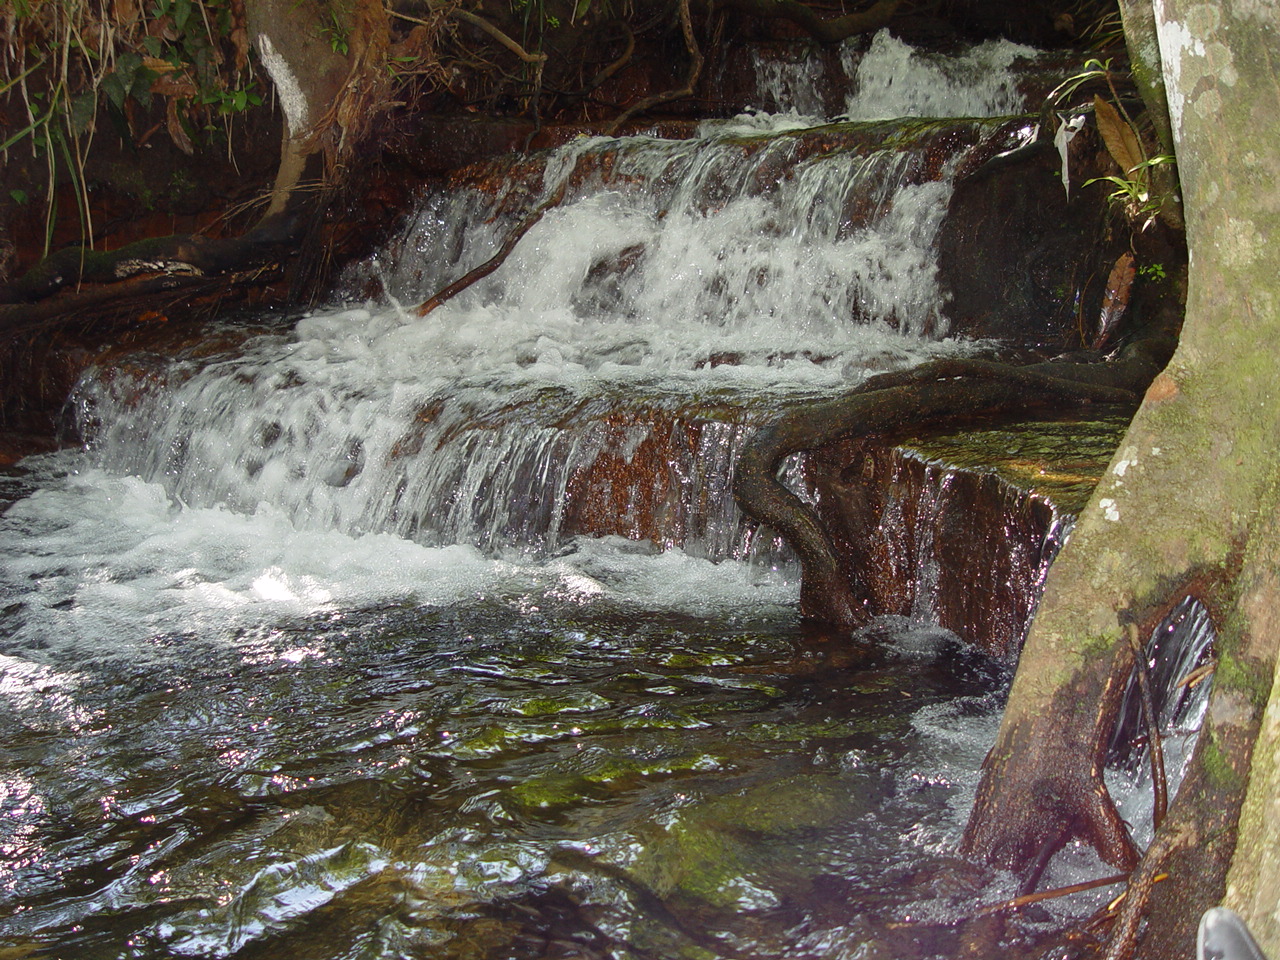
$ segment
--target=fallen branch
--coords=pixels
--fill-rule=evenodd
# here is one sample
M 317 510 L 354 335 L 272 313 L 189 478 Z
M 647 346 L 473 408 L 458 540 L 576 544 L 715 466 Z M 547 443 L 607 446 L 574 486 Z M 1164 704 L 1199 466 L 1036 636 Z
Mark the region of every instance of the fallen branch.
M 1216 671 L 1216 660 L 1202 665 L 1193 670 L 1177 682 L 1175 686 L 1179 688 L 1184 687 L 1193 688 Z
M 1036 903 L 1098 888 L 1125 882 L 1130 875 L 1122 873 L 1049 890 L 1022 895 L 1002 902 L 985 905 L 977 910 L 977 915 L 981 916 L 1018 909 Z
M 47 257 L 10 285 L 0 288 L 0 305 L 39 302 L 62 292 L 92 285 L 104 285 L 108 288 L 138 278 L 160 278 L 159 285 L 187 278 L 214 277 L 279 262 L 288 255 L 287 243 L 273 236 L 262 239 L 256 233 L 240 238 L 210 238 L 197 235 L 179 235 L 142 239 L 108 252 L 87 250 L 76 247 L 65 248 Z
M 1167 812 L 1167 783 L 1159 725 L 1159 719 L 1156 712 L 1148 674 L 1145 652 L 1139 638 L 1137 626 L 1131 623 L 1127 628 L 1126 633 L 1129 644 L 1134 653 L 1135 661 L 1134 666 L 1147 733 L 1153 784 L 1153 828 L 1159 830 Z
M 527 232 L 538 223 L 546 212 L 562 202 L 569 182 L 567 176 L 552 194 L 545 200 L 508 235 L 495 255 L 433 295 L 416 308 L 417 316 L 425 316 L 475 283 L 497 270 L 504 262 Z

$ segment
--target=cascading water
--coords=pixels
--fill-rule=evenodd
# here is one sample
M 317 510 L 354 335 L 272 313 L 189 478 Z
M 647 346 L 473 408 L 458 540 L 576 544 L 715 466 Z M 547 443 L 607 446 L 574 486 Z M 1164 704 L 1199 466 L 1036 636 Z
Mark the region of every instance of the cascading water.
M 1153 834 L 1152 799 L 1151 732 L 1161 739 L 1161 762 L 1169 799 L 1175 795 L 1186 772 L 1207 710 L 1213 675 L 1195 674 L 1213 658 L 1216 632 L 1205 606 L 1189 596 L 1160 624 L 1146 645 L 1144 666 L 1148 673 L 1155 716 L 1149 728 L 1142 712 L 1141 698 L 1137 681 L 1130 681 L 1113 737 L 1109 769 L 1109 787 L 1120 800 L 1121 815 L 1134 827 L 1134 842 L 1145 848 Z
M 834 135 L 763 135 L 753 124 L 714 129 L 692 140 L 582 140 L 545 159 L 543 196 L 569 182 L 569 195 L 528 233 L 500 271 L 422 319 L 400 305 L 424 300 L 454 275 L 489 257 L 501 235 L 503 196 L 487 204 L 470 192 L 427 198 L 389 255 L 381 255 L 362 272 L 384 285 L 391 307 L 343 306 L 306 317 L 286 340 L 268 339 L 220 363 L 184 370 L 87 380 L 75 397 L 98 463 L 107 470 L 160 482 L 185 504 L 248 510 L 269 502 L 296 523 L 353 533 L 390 532 L 424 543 L 555 551 L 572 534 L 621 533 L 717 559 L 746 556 L 747 531 L 725 496 L 735 448 L 758 410 L 851 384 L 870 373 L 968 349 L 945 338 L 931 249 L 949 191 L 944 169 L 928 170 L 930 137 L 916 137 L 914 150 L 884 150 L 880 128 L 833 155 L 811 155 Z M 947 140 L 972 144 L 1008 125 L 967 122 L 947 127 Z M 627 469 L 639 454 L 668 463 L 668 477 Z
M 1157 821 L 1151 743 L 1152 732 L 1159 737 L 1162 755 L 1160 763 L 1167 801 L 1171 803 L 1187 773 L 1208 707 L 1212 684 L 1212 664 L 1217 633 L 1206 608 L 1197 600 L 1188 596 L 1159 623 L 1145 644 L 1143 661 L 1155 714 L 1152 724 L 1147 724 L 1137 675 L 1130 677 L 1112 735 L 1105 773 L 1107 788 L 1138 849 L 1143 850 L 1151 843 Z M 1112 873 L 1089 846 L 1076 840 L 1055 856 L 1048 868 L 1042 886 L 1060 888 Z M 1114 897 L 1115 887 L 1074 894 L 1049 908 L 1060 918 L 1091 914 Z
M 838 124 L 753 113 L 679 141 L 581 139 L 549 155 L 427 195 L 395 241 L 348 276 L 349 291 L 378 291 L 373 303 L 354 297 L 224 351 L 92 371 L 76 390 L 73 409 L 86 448 L 31 463 L 11 494 L 0 565 L 0 945 L 84 957 L 945 956 L 953 947 L 946 925 L 969 894 L 929 884 L 951 846 L 979 763 L 994 729 L 1002 671 L 939 629 L 906 621 L 838 647 L 793 627 L 797 574 L 782 548 L 738 515 L 727 492 L 735 453 L 754 424 L 780 407 L 922 359 L 971 349 L 948 339 L 932 260 L 952 173 L 967 149 L 1016 146 L 1024 124 L 1001 119 Z M 953 117 L 983 99 L 935 72 L 905 73 L 875 94 L 880 107 L 859 113 L 856 95 L 838 111 L 863 116 L 905 114 L 922 103 Z M 565 187 L 499 270 L 421 319 L 409 307 L 490 256 L 515 222 Z M 950 111 L 918 95 L 945 87 L 965 107 Z M 877 38 L 872 52 L 902 58 L 901 44 Z

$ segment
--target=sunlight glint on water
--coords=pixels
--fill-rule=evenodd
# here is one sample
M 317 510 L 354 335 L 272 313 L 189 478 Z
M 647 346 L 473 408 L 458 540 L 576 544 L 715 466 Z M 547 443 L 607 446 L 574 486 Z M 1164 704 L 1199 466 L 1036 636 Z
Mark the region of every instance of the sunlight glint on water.
M 757 114 L 706 126 L 690 141 L 581 139 L 548 158 L 523 200 L 466 189 L 424 196 L 395 241 L 348 277 L 351 290 L 377 288 L 380 300 L 350 299 L 211 359 L 137 361 L 86 377 L 74 400 L 89 449 L 31 463 L 31 492 L 5 513 L 0 571 L 0 815 L 0 947 L 85 958 L 179 956 L 530 958 L 572 946 L 580 956 L 622 958 L 791 955 L 928 957 L 952 952 L 946 927 L 903 931 L 904 917 L 952 920 L 972 908 L 972 892 L 918 883 L 945 863 L 997 721 L 1004 671 L 928 624 L 887 622 L 873 638 L 834 643 L 795 626 L 796 570 L 786 551 L 739 516 L 729 494 L 733 458 L 755 424 L 787 403 L 847 386 L 870 374 L 972 349 L 946 339 L 932 252 L 958 156 L 929 166 L 910 148 L 802 151 L 799 137 L 765 135 L 800 123 L 798 102 L 779 123 Z M 1017 109 L 1010 100 L 941 75 L 884 35 L 868 55 L 908 66 L 864 113 L 898 117 L 925 103 L 948 115 Z M 505 232 L 566 176 L 570 187 L 497 273 L 422 320 L 408 308 L 493 253 Z M 945 89 L 966 106 L 946 109 L 920 95 Z M 965 143 L 989 129 L 962 121 Z

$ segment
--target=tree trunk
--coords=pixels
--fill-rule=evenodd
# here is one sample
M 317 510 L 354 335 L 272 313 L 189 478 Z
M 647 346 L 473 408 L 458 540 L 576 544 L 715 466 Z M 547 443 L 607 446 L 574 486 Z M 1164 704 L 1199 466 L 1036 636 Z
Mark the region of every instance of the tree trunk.
M 246 0 L 250 38 L 275 87 L 285 121 L 280 165 L 266 216 L 282 213 L 301 180 L 309 157 L 324 150 L 331 172 L 369 131 L 370 122 L 382 106 L 388 87 L 385 59 L 389 42 L 388 16 L 380 0 L 300 2 L 296 0 Z
M 1267 706 L 1255 739 L 1248 776 L 1247 793 L 1239 819 L 1239 838 L 1227 879 L 1226 902 L 1247 920 L 1264 950 L 1272 957 L 1280 957 L 1280 919 L 1275 908 L 1280 900 L 1280 772 L 1280 673 L 1273 670 Z M 1256 538 L 1255 551 L 1246 561 L 1239 606 L 1243 630 L 1249 643 L 1276 662 L 1280 637 L 1280 502 L 1274 485 L 1270 502 L 1264 505 L 1265 522 Z M 1267 678 L 1259 676 L 1251 707 L 1255 705 Z
M 1044 793 L 1081 798 L 1084 807 L 1054 826 L 1093 842 L 1112 860 L 1116 853 L 1097 840 L 1099 823 L 1109 823 L 1103 787 L 1096 743 L 1112 723 L 1114 686 L 1127 678 L 1124 627 L 1132 620 L 1146 625 L 1187 592 L 1205 601 L 1218 631 L 1219 663 L 1205 736 L 1188 783 L 1134 880 L 1176 856 L 1181 868 L 1159 887 L 1161 900 L 1201 901 L 1222 895 L 1209 861 L 1224 854 L 1194 843 L 1244 792 L 1249 747 L 1272 682 L 1276 632 L 1260 600 L 1277 576 L 1275 490 L 1280 478 L 1280 391 L 1272 349 L 1280 340 L 1280 306 L 1274 238 L 1280 228 L 1280 118 L 1274 61 L 1278 50 L 1275 4 L 1242 0 L 1216 4 L 1156 0 L 1156 21 L 1183 193 L 1190 254 L 1186 319 L 1180 344 L 1169 366 L 1154 381 L 1113 462 L 1051 571 L 968 828 L 964 848 L 973 855 L 1016 867 L 1029 865 L 1043 828 L 1028 824 L 1028 798 Z M 1184 948 L 1197 917 L 1186 909 L 1161 913 L 1162 923 L 1181 927 L 1163 942 Z M 1117 936 L 1132 939 L 1146 896 L 1131 896 Z M 1063 768 L 1057 741 L 1089 758 Z M 1275 870 L 1249 889 L 1268 889 L 1275 905 Z
M 1123 23 L 1132 76 L 1142 98 L 1149 118 L 1159 154 L 1172 155 L 1175 149 L 1166 88 L 1163 75 L 1155 13 L 1151 0 L 1121 0 L 1119 6 Z M 1184 228 L 1176 165 L 1163 164 L 1149 169 L 1153 194 L 1162 198 L 1160 215 L 1166 224 L 1176 229 Z

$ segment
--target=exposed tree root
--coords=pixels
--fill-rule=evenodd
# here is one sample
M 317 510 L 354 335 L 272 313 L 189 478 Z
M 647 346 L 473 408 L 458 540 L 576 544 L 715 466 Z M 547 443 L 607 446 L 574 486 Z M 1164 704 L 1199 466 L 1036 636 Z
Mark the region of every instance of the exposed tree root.
M 559 187 L 513 230 L 508 235 L 495 255 L 430 297 L 416 308 L 417 316 L 425 316 L 475 283 L 494 272 L 503 264 L 525 234 L 536 225 L 547 211 L 557 206 L 563 201 L 568 183 L 567 177 Z
M 1047 844 L 1054 852 L 1075 837 L 1088 841 L 1104 860 L 1120 870 L 1131 871 L 1140 857 L 1105 786 L 1102 774 L 1115 713 L 1119 707 L 1134 658 L 1126 644 L 1117 644 L 1105 655 L 1097 656 L 1071 686 L 1056 693 L 1053 708 L 1017 724 L 1015 738 L 989 754 L 960 852 L 975 859 L 1021 873 L 1041 860 Z
M 446 13 L 456 19 L 477 27 L 492 37 L 504 47 L 514 54 L 523 62 L 529 64 L 544 64 L 548 58 L 546 52 L 528 53 L 521 45 L 492 23 L 475 14 L 457 7 L 449 7 Z M 392 14 L 407 19 L 415 19 L 398 14 Z M 425 21 L 415 20 L 415 22 L 426 25 Z
M 1239 813 L 1247 783 L 1253 746 L 1261 724 L 1261 707 L 1224 685 L 1214 689 L 1189 772 L 1169 807 L 1168 815 L 1132 875 L 1123 901 L 1119 904 L 1104 956 L 1105 960 L 1132 960 L 1140 946 L 1142 956 L 1192 956 L 1197 920 L 1206 908 L 1219 903 L 1225 890 L 1227 870 L 1236 846 Z M 1205 762 L 1206 755 L 1214 756 L 1211 765 Z M 1159 883 L 1167 874 L 1169 882 Z
M 683 36 L 690 59 L 689 70 L 683 87 L 651 96 L 634 104 L 612 121 L 606 129 L 606 133 L 611 136 L 629 119 L 658 105 L 691 96 L 699 79 L 704 62 L 704 58 L 695 39 L 690 10 L 690 0 L 679 0 L 679 15 Z
M 1133 956 L 1145 911 L 1155 884 L 1167 876 L 1161 868 L 1171 852 L 1194 843 L 1194 835 L 1185 828 L 1157 833 L 1142 861 L 1131 876 L 1123 899 L 1117 907 L 1116 920 L 1108 940 L 1105 960 L 1128 960 Z
M 982 415 L 1068 409 L 1096 402 L 1136 407 L 1141 392 L 1163 364 L 1169 344 L 1154 340 L 1132 345 L 1118 361 L 1090 363 L 1051 362 L 1022 366 L 979 360 L 943 360 L 905 372 L 876 376 L 841 398 L 794 408 L 759 431 L 747 444 L 738 462 L 734 485 L 735 498 L 744 512 L 781 533 L 800 555 L 802 566 L 801 615 L 847 628 L 864 622 L 873 614 L 856 571 L 845 571 L 831 538 L 812 509 L 778 480 L 777 472 L 785 457 L 843 438 L 885 434 L 904 429 L 958 422 Z

